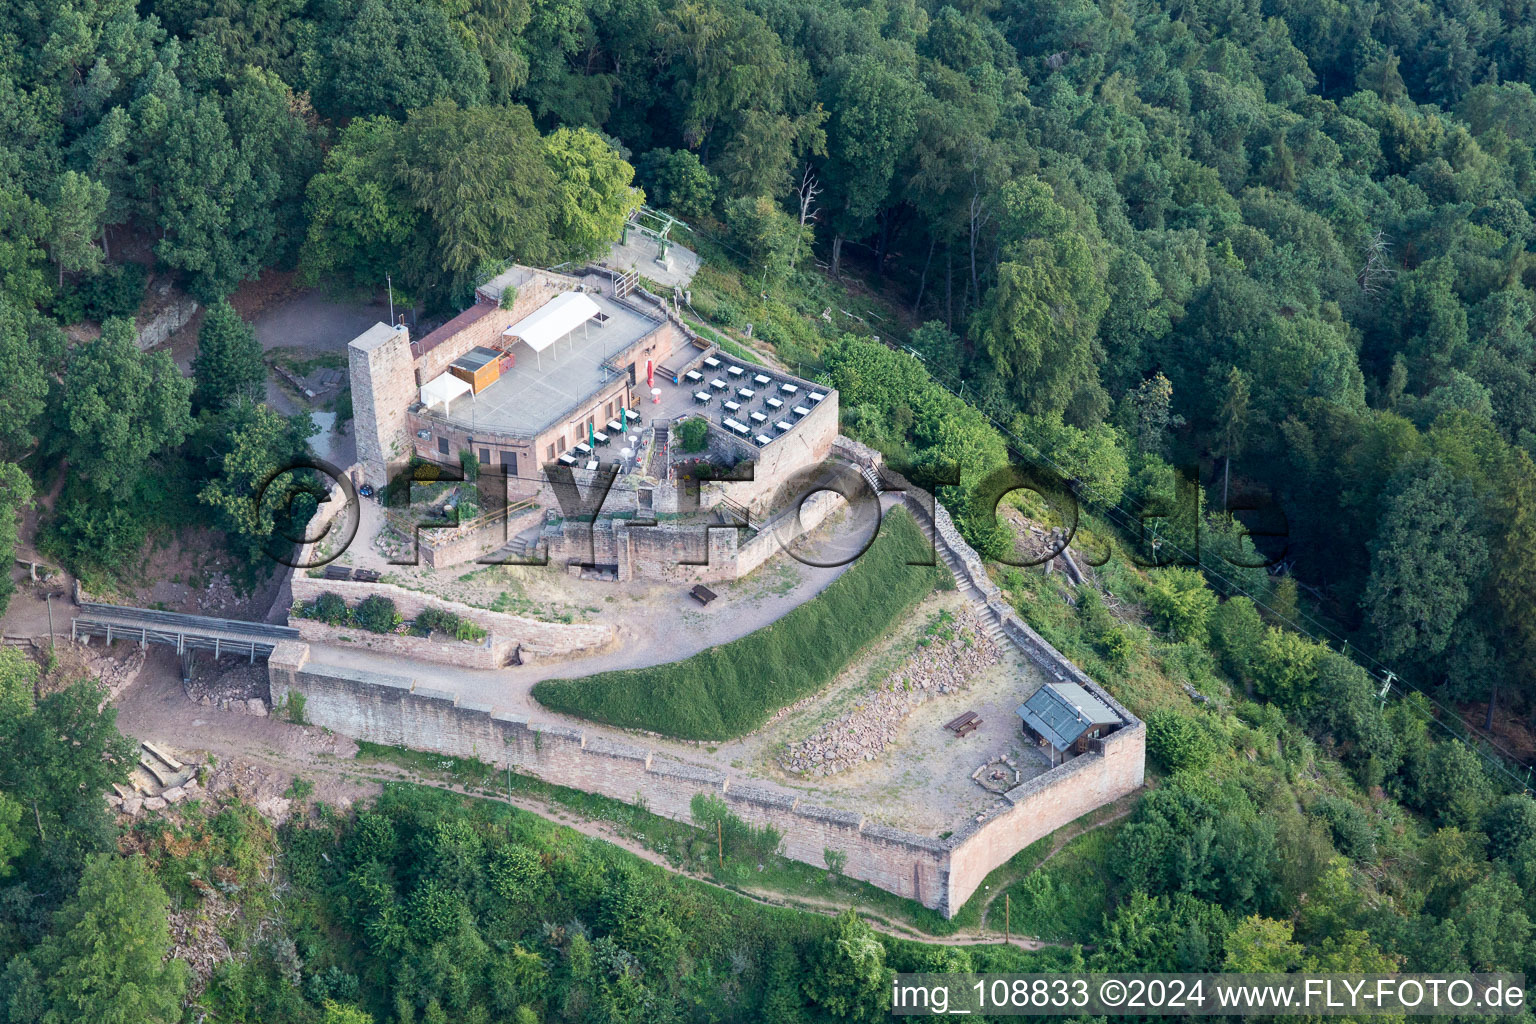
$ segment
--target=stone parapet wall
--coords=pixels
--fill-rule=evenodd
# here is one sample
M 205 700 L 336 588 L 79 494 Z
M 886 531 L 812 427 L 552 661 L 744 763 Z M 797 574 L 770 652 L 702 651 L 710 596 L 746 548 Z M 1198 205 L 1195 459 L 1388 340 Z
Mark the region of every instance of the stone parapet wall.
M 564 520 L 545 529 L 543 537 L 551 564 L 616 566 L 618 580 L 647 579 L 694 583 L 730 581 L 751 573 L 801 535 L 813 531 L 847 503 L 843 497 L 835 492 L 818 491 L 796 508 L 786 509 L 743 542 L 743 530 L 724 525 L 639 524 L 622 517 L 600 519 L 592 524 Z
M 272 701 L 279 704 L 290 691 L 305 695 L 308 720 L 360 739 L 476 758 L 562 785 L 641 805 L 670 818 L 691 822 L 691 801 L 697 793 L 717 794 L 734 814 L 755 825 L 771 825 L 783 835 L 781 852 L 792 859 L 822 867 L 828 849 L 846 854 L 845 873 L 952 916 L 988 875 L 1023 848 L 1079 817 L 1140 787 L 1144 781 L 1145 726 L 1008 609 L 975 552 L 963 541 L 944 507 L 909 491 L 908 507 L 935 526 L 936 541 L 954 554 L 969 582 L 981 590 L 991 611 L 1000 616 L 1007 636 L 1052 678 L 1077 680 L 1119 714 L 1124 723 L 1085 753 L 1017 787 L 977 819 L 968 820 L 943 840 L 890 827 L 857 813 L 827 808 L 714 768 L 675 760 L 644 746 L 539 723 L 491 707 L 458 702 L 454 695 L 425 688 L 409 677 L 384 677 L 337 668 L 309 666 L 307 644 L 282 643 L 270 658 Z M 837 448 L 878 469 L 878 453 L 861 452 L 839 438 Z M 319 590 L 335 586 L 329 581 L 311 581 Z M 823 516 L 842 503 L 828 501 Z M 735 531 L 715 531 L 734 540 Z
M 486 629 L 493 644 L 501 644 L 507 653 L 519 646 L 532 653 L 548 656 L 560 656 L 592 652 L 607 646 L 616 637 L 612 626 L 605 624 L 571 624 L 546 622 L 479 608 L 390 584 L 316 578 L 298 571 L 292 578 L 293 597 L 296 602 L 310 603 L 322 593 L 335 593 L 352 606 L 370 596 L 378 595 L 392 600 L 398 612 L 407 619 L 413 618 L 427 607 L 452 612 Z M 302 629 L 307 620 L 290 617 L 290 623 Z M 349 636 L 361 632 L 348 629 Z
M 290 641 L 279 645 L 269 660 L 271 702 L 280 707 L 291 693 L 302 694 L 306 721 L 370 742 L 429 750 L 451 756 L 470 757 L 562 785 L 645 806 L 649 811 L 681 821 L 692 821 L 691 801 L 702 792 L 720 797 L 732 813 L 757 826 L 771 825 L 783 835 L 781 851 L 792 859 L 824 867 L 827 849 L 846 853 L 845 874 L 948 912 L 948 842 L 892 829 L 859 814 L 819 807 L 792 794 L 766 789 L 715 769 L 671 759 L 645 747 L 535 721 L 491 707 L 457 702 L 454 695 L 428 687 L 407 676 L 390 676 L 310 663 L 308 645 Z
M 355 626 L 335 626 L 317 619 L 297 619 L 294 623 L 305 643 L 325 644 L 332 647 L 353 647 L 401 658 L 410 658 L 473 669 L 490 669 L 503 668 L 517 649 L 517 642 L 506 637 L 489 636 L 477 643 L 455 640 L 437 640 L 423 636 L 404 636 L 394 633 L 373 633 Z

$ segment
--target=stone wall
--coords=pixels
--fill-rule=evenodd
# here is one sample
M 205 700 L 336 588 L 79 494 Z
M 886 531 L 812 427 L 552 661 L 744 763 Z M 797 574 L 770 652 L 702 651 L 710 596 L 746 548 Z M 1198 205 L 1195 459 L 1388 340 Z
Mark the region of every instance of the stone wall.
M 444 568 L 482 557 L 498 550 L 519 534 L 530 528 L 543 519 L 545 513 L 543 508 L 535 508 L 510 518 L 504 517 L 459 528 L 440 530 L 423 530 L 418 533 L 418 548 L 422 563 L 431 568 Z
M 515 641 L 505 636 L 489 635 L 480 642 L 474 643 L 405 635 L 375 633 L 353 626 L 335 626 L 313 619 L 289 620 L 297 627 L 304 642 L 343 648 L 356 648 L 395 657 L 452 665 L 468 669 L 498 669 L 507 666 L 518 646 Z
M 671 818 L 689 821 L 692 796 L 705 791 L 722 797 L 732 812 L 755 825 L 771 824 L 784 835 L 781 853 L 801 862 L 821 866 L 828 848 L 846 854 L 845 873 L 952 916 L 991 872 L 1029 844 L 1097 808 L 1140 787 L 1144 780 L 1145 734 L 1144 725 L 1008 609 L 975 552 L 960 537 L 945 509 L 924 493 L 909 491 L 907 504 L 957 560 L 965 577 L 985 595 L 989 612 L 999 616 L 1007 636 L 1051 677 L 1079 682 L 1123 718 L 1120 729 L 1091 744 L 1089 751 L 1015 788 L 989 810 L 942 840 L 906 832 L 851 812 L 831 810 L 716 769 L 674 760 L 651 750 L 565 728 L 546 726 L 485 706 L 458 702 L 455 695 L 420 686 L 408 677 L 385 677 L 330 668 L 310 669 L 307 644 L 282 643 L 270 658 L 271 698 L 277 704 L 291 690 L 304 694 L 309 720 L 360 739 L 477 758 L 552 782 L 639 804 Z M 854 456 L 864 467 L 879 469 L 878 453 L 838 438 L 840 454 Z M 324 589 L 335 586 L 327 581 L 309 581 Z
M 315 578 L 296 571 L 291 580 L 294 601 L 307 603 L 326 592 L 338 594 L 351 605 L 373 595 L 389 598 L 403 618 L 412 619 L 427 607 L 452 612 L 486 629 L 493 642 L 504 642 L 508 651 L 519 646 L 532 653 L 548 656 L 588 653 L 605 646 L 616 637 L 613 628 L 606 624 L 571 624 L 546 622 L 475 607 L 389 584 Z M 301 627 L 305 620 L 299 619 L 289 623 Z
M 846 505 L 844 497 L 832 491 L 818 491 L 798 506 L 798 522 L 795 508 L 787 509 L 742 540 L 745 531 L 728 525 L 682 525 L 674 523 L 639 525 L 627 518 L 603 517 L 591 524 L 563 520 L 546 528 L 543 537 L 552 565 L 578 564 L 616 567 L 618 580 L 651 579 L 687 583 L 729 581 L 749 574 L 799 536 L 820 526 L 829 516 Z
M 823 867 L 828 848 L 846 853 L 845 873 L 940 910 L 949 910 L 949 842 L 895 830 L 855 813 L 819 807 L 790 794 L 764 789 L 715 769 L 674 760 L 643 747 L 587 734 L 583 731 L 533 722 L 524 716 L 466 702 L 404 676 L 389 676 L 336 667 L 308 665 L 309 646 L 291 641 L 280 644 L 269 660 L 271 702 L 280 706 L 291 692 L 303 695 L 306 721 L 364 740 L 474 758 L 554 783 L 642 805 L 654 813 L 689 822 L 694 795 L 707 792 L 723 799 L 731 812 L 756 825 L 772 825 L 784 835 L 781 852 L 795 860 Z

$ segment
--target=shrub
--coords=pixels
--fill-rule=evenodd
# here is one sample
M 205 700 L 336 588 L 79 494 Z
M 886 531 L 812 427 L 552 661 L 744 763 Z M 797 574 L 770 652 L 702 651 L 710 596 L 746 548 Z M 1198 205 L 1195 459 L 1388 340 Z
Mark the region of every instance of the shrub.
M 708 832 L 718 832 L 725 850 L 735 856 L 744 854 L 747 858 L 761 861 L 776 854 L 782 842 L 782 833 L 771 825 L 753 826 L 730 811 L 722 798 L 710 793 L 695 793 L 689 808 L 695 825 Z
M 357 626 L 375 633 L 389 633 L 396 623 L 396 615 L 394 601 L 379 595 L 372 595 L 357 605 L 352 614 L 353 620 Z
M 475 641 L 483 639 L 487 634 L 487 630 L 470 620 L 464 618 L 455 613 L 431 607 L 422 610 L 414 620 L 412 632 L 417 635 L 426 636 L 433 632 L 442 632 L 453 636 L 460 640 Z
M 707 442 L 708 426 L 705 420 L 699 417 L 692 417 L 679 424 L 677 430 L 680 445 L 682 450 L 688 452 L 698 452 L 705 449 Z
M 933 549 L 909 514 L 898 508 L 889 512 L 874 544 L 823 592 L 765 628 L 674 663 L 606 672 L 580 678 L 543 680 L 533 688 L 534 697 L 550 709 L 629 728 L 640 728 L 687 739 L 723 739 L 747 733 L 761 725 L 770 713 L 820 688 L 838 673 L 865 644 L 887 632 L 889 625 L 950 576 L 941 566 L 922 565 Z
M 1510 861 L 1519 849 L 1536 835 L 1536 802 L 1524 794 L 1513 794 L 1505 797 L 1492 807 L 1483 820 L 1483 831 L 1489 836 L 1489 852 L 1491 856 Z
M 479 459 L 471 449 L 461 449 L 458 457 L 464 481 L 472 482 L 478 479 L 480 468 Z
M 308 616 L 332 625 L 345 625 L 349 618 L 349 611 L 344 599 L 335 593 L 327 592 L 321 594 L 315 599 Z
M 1208 635 L 1208 621 L 1217 604 L 1217 597 L 1206 585 L 1205 579 L 1197 569 L 1184 567 L 1167 567 L 1151 570 L 1144 597 L 1146 607 L 1163 627 L 1171 631 L 1175 637 L 1184 642 L 1204 643 Z
M 1147 716 L 1147 751 L 1170 772 L 1201 771 L 1209 767 L 1216 757 L 1217 749 L 1213 737 L 1204 723 L 1170 709 L 1160 709 Z
M 136 312 L 141 302 L 147 283 L 147 270 L 137 262 L 106 267 L 101 273 L 83 278 L 76 284 L 67 284 L 53 303 L 54 316 L 62 323 L 69 324 L 85 320 L 101 321 L 116 316 L 131 316 Z
M 1329 827 L 1336 847 L 1340 852 L 1353 859 L 1374 859 L 1376 852 L 1376 830 L 1369 814 L 1364 810 L 1348 800 L 1332 796 L 1324 796 L 1311 808 Z

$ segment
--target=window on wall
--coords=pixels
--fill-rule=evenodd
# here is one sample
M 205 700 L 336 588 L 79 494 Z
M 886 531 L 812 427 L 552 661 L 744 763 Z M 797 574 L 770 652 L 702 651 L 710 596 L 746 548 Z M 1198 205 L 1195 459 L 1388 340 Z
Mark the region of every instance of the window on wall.
M 547 461 L 553 461 L 556 456 L 556 450 L 554 444 L 547 445 L 547 456 L 546 454 Z
M 489 466 L 491 463 L 491 454 L 489 448 L 483 447 L 479 449 L 479 461 L 482 466 Z
M 440 436 L 438 439 L 438 452 L 446 456 L 449 452 L 449 438 Z
M 606 406 L 606 418 L 610 419 L 614 418 L 615 409 L 614 404 L 611 400 Z

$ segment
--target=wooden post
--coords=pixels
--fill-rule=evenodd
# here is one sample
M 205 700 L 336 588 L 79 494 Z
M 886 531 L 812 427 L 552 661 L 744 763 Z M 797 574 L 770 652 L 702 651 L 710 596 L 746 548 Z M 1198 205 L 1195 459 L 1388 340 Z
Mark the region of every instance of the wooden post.
M 720 867 L 723 868 L 723 833 L 722 822 L 717 819 L 717 855 Z
M 1005 892 L 1005 945 L 1010 941 L 1011 927 L 1011 903 L 1009 894 Z

